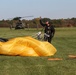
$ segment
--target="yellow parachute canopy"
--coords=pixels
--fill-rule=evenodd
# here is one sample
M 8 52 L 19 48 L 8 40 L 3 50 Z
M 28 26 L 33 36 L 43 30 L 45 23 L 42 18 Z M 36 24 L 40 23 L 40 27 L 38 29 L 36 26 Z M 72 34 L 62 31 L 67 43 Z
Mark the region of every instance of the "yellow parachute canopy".
M 22 56 L 51 56 L 55 54 L 57 50 L 56 49 L 53 45 L 47 42 L 40 41 L 35 39 L 31 37 L 19 37 L 11 39 L 9 41 L 5 42 L 0 42 L 0 54 L 9 55 L 13 55 L 13 56 L 17 55 Z

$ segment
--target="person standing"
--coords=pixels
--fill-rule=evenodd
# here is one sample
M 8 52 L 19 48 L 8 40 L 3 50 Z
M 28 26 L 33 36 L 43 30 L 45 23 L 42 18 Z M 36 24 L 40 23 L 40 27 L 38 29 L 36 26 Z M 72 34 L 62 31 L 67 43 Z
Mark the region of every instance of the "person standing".
M 47 21 L 46 20 L 45 25 L 42 21 L 42 18 L 40 16 L 40 24 L 45 28 L 44 31 L 44 41 L 49 41 L 47 42 L 51 43 L 52 39 L 53 38 L 55 33 L 55 29 L 51 22 Z

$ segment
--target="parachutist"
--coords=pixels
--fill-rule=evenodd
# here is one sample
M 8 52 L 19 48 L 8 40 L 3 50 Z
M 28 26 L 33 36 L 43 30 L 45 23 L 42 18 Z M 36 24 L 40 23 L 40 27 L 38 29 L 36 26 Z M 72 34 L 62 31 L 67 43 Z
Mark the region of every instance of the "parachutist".
M 44 41 L 49 41 L 47 42 L 51 43 L 52 39 L 53 38 L 55 33 L 55 29 L 51 22 L 47 21 L 46 20 L 45 25 L 42 21 L 42 18 L 40 16 L 40 23 L 44 28 L 45 26 L 44 35 Z

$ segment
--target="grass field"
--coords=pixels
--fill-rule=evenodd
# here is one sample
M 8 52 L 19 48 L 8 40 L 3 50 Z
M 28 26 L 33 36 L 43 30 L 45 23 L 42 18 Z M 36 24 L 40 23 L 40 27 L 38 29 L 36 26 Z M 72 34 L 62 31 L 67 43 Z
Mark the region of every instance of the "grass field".
M 8 56 L 0 55 L 0 75 L 76 75 L 76 58 L 74 59 L 69 58 L 68 55 L 73 54 L 71 55 L 76 55 L 76 28 L 56 28 L 56 32 L 54 37 L 52 41 L 52 44 L 56 47 L 57 51 L 57 52 L 54 56 L 50 57 L 52 56 L 46 57 L 29 57 L 13 56 Z M 40 30 L 32 29 L 26 30 L 28 29 L 22 30 L 15 30 L 13 29 L 11 30 L 7 28 L 0 28 L 0 37 L 4 37 L 9 39 L 11 38 L 23 36 L 33 36 L 34 38 L 35 34 Z M 48 60 L 50 58 L 62 58 L 63 60 L 54 61 Z

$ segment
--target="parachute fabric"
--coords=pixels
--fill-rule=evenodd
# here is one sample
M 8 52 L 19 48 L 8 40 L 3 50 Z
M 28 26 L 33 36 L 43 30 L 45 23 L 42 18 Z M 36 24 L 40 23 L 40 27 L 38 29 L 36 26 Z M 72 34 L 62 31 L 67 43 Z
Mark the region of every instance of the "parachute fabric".
M 0 42 L 0 54 L 9 55 L 10 55 L 17 56 L 15 55 L 24 56 L 50 56 L 54 55 L 57 51 L 55 47 L 51 44 L 48 42 L 40 41 L 35 39 L 31 37 L 19 37 L 11 39 L 9 41 L 5 42 Z

